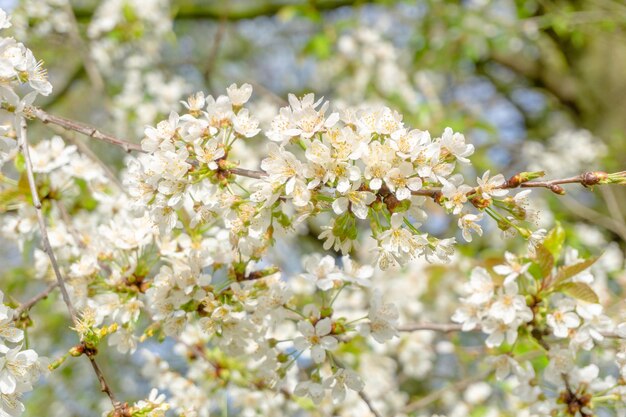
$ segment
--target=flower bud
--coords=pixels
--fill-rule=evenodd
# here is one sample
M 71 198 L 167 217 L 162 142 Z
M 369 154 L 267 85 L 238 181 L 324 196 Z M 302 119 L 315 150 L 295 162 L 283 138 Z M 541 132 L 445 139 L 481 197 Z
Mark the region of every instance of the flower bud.
M 332 307 L 323 307 L 320 312 L 321 319 L 322 318 L 326 318 L 332 316 L 333 312 L 333 311 Z
M 559 185 L 553 184 L 554 185 L 550 185 L 549 188 L 552 192 L 559 195 L 563 195 L 566 194 L 564 188 Z
M 83 344 L 79 344 L 71 348 L 68 352 L 71 356 L 76 357 L 78 357 L 85 353 L 85 349 Z
M 67 357 L 67 355 L 65 355 L 52 362 L 48 365 L 48 369 L 51 371 L 59 368 L 65 361 Z
M 545 175 L 545 171 L 535 171 L 531 172 L 522 172 L 517 174 L 513 176 L 507 181 L 507 185 L 511 188 L 517 187 L 523 183 L 530 181 L 534 179 L 539 178 Z
M 595 185 L 599 183 L 606 183 L 609 176 L 606 172 L 598 171 L 593 172 L 586 172 L 581 175 L 581 184 L 587 187 Z
M 486 199 L 477 194 L 470 199 L 470 201 L 476 208 L 480 209 L 484 209 L 490 206 L 492 202 L 492 200 L 490 199 Z

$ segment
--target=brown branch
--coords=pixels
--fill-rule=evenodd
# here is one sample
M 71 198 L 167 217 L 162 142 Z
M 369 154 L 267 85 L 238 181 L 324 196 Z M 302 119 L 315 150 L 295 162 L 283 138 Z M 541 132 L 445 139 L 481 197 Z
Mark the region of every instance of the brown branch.
M 28 313 L 31 308 L 40 301 L 47 298 L 49 294 L 53 291 L 58 287 L 58 282 L 55 282 L 47 287 L 45 290 L 39 293 L 20 305 L 14 312 L 13 320 L 18 320 L 26 313 Z
M 75 131 L 90 137 L 121 147 L 127 152 L 134 151 L 145 152 L 139 144 L 135 144 L 128 141 L 102 132 L 90 125 L 50 114 L 36 107 L 29 107 L 25 112 L 47 124 L 53 124 L 68 130 Z M 599 171 L 593 172 L 587 172 L 572 177 L 542 181 L 524 181 L 519 174 L 515 175 L 503 184 L 497 188 L 504 189 L 527 188 L 546 188 L 557 194 L 565 194 L 565 190 L 560 185 L 577 183 L 587 187 L 595 185 L 601 185 L 603 180 L 612 175 Z M 268 176 L 266 172 L 233 167 L 226 170 L 232 174 L 258 179 Z M 425 196 L 437 199 L 441 197 L 441 189 L 435 188 L 412 191 L 412 195 Z M 466 194 L 469 196 L 475 194 L 479 191 L 479 187 L 475 187 Z M 626 171 L 618 173 L 626 177 Z
M 93 355 L 88 355 L 89 360 L 96 375 L 100 384 L 101 391 L 105 393 L 109 398 L 115 410 L 114 416 L 122 416 L 125 415 L 118 412 L 128 406 L 123 404 L 116 400 L 116 398 L 114 394 L 106 380 L 102 372 Z
M 554 68 L 547 67 L 541 60 L 533 60 L 518 54 L 500 54 L 495 52 L 490 56 L 490 60 L 510 70 L 531 82 L 534 85 L 547 91 L 576 114 L 580 114 L 581 110 L 580 105 L 576 100 L 580 96 L 579 87 L 576 83 L 576 79 L 570 76 L 564 76 L 563 71 L 554 71 Z
M 20 121 L 20 126 L 18 130 L 18 146 L 24 157 L 27 176 L 33 204 L 36 210 L 39 227 L 42 240 L 42 245 L 49 258 L 64 302 L 70 315 L 73 326 L 77 328 L 78 322 L 76 311 L 71 300 L 54 253 L 49 240 L 46 224 L 38 194 L 37 187 L 34 176 L 27 137 L 27 129 L 26 120 L 22 117 Z M 115 410 L 117 415 L 122 416 L 118 411 L 123 410 L 125 406 L 117 401 L 96 362 L 93 356 L 89 355 L 90 361 L 98 378 L 103 391 L 108 395 Z
M 24 118 L 21 118 L 20 125 L 18 132 L 18 146 L 24 157 L 27 176 L 33 204 L 36 210 L 39 227 L 42 240 L 42 245 L 50 260 L 56 279 L 72 321 L 75 326 L 77 323 L 76 312 L 72 303 L 59 267 L 48 237 L 47 229 L 39 198 L 31 161 L 28 142 L 26 134 L 26 122 Z
M 374 406 L 372 402 L 368 396 L 367 396 L 363 390 L 362 390 L 358 392 L 359 396 L 367 406 L 372 413 L 373 414 L 377 417 L 382 417 L 382 415 Z
M 560 186 L 563 184 L 572 184 L 577 183 L 586 187 L 590 187 L 596 185 L 601 185 L 603 180 L 607 178 L 610 174 L 598 170 L 593 172 L 586 172 L 579 175 L 561 179 L 557 179 L 542 181 L 524 181 L 520 180 L 519 174 L 515 175 L 503 184 L 495 188 L 502 189 L 529 188 L 544 188 L 548 189 L 554 193 L 561 195 L 565 194 L 565 190 Z M 424 189 L 411 192 L 414 195 L 428 196 L 433 198 L 437 198 L 441 196 L 441 189 Z M 480 187 L 475 187 L 465 195 L 470 196 L 476 194 L 480 191 Z M 621 172 L 615 174 L 624 174 Z
M 261 171 L 251 170 L 240 168 L 234 167 L 236 168 L 229 168 L 228 170 L 231 174 L 235 175 L 248 177 L 251 178 L 260 179 L 266 177 L 267 175 L 265 172 Z
M 51 124 L 59 126 L 67 130 L 74 131 L 93 138 L 99 140 L 121 147 L 127 152 L 135 151 L 144 152 L 139 144 L 135 144 L 118 138 L 114 136 L 101 132 L 96 128 L 87 124 L 58 116 L 52 115 L 37 107 L 31 106 L 24 111 L 28 115 L 38 119 L 45 124 Z

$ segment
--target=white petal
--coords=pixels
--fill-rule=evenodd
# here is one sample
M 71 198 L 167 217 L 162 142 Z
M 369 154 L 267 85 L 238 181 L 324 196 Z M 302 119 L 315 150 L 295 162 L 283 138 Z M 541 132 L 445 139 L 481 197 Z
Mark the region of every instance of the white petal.
M 330 318 L 324 318 L 316 323 L 315 328 L 315 334 L 319 336 L 324 336 L 330 333 L 332 328 L 332 322 Z

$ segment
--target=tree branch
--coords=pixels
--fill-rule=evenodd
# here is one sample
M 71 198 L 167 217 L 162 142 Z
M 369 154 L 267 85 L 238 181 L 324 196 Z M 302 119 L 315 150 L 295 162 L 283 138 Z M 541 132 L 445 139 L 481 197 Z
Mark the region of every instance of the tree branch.
M 42 245 L 50 260 L 57 282 L 62 294 L 63 299 L 65 303 L 74 325 L 77 324 L 76 312 L 66 287 L 55 256 L 49 241 L 47 230 L 40 200 L 38 194 L 31 161 L 28 142 L 26 134 L 26 121 L 22 117 L 20 121 L 20 126 L 18 130 L 18 146 L 24 157 L 27 176 L 33 204 L 36 210 L 39 227 L 42 240 Z
M 367 394 L 362 390 L 358 392 L 359 396 L 367 406 L 372 413 L 373 414 L 377 417 L 382 417 L 382 415 L 374 406 Z
M 128 406 L 117 401 L 115 396 L 109 385 L 106 380 L 102 372 L 93 355 L 88 355 L 89 360 L 96 375 L 100 384 L 101 391 L 105 393 L 109 398 L 114 408 L 116 414 L 114 414 L 115 417 L 119 416 L 120 417 L 125 416 L 119 412 Z
M 93 138 L 99 140 L 121 147 L 127 152 L 135 151 L 144 152 L 139 144 L 135 144 L 118 138 L 108 134 L 101 132 L 96 128 L 87 124 L 58 116 L 52 115 L 37 107 L 31 106 L 24 111 L 27 115 L 38 119 L 45 124 L 51 124 L 59 126 L 67 130 L 74 131 Z
M 26 120 L 20 116 L 20 125 L 18 131 L 18 146 L 24 157 L 27 176 L 33 204 L 36 210 L 39 227 L 42 240 L 42 245 L 50 260 L 58 285 L 74 326 L 77 327 L 78 321 L 76 311 L 71 300 L 54 253 L 50 243 L 41 203 L 39 198 L 31 161 L 27 136 L 27 129 Z M 122 415 L 117 412 L 123 410 L 126 406 L 117 401 L 105 379 L 92 354 L 88 356 L 103 391 L 107 394 L 117 414 Z
M 121 147 L 127 152 L 134 151 L 145 152 L 140 145 L 101 132 L 96 128 L 90 125 L 50 114 L 39 108 L 33 106 L 26 109 L 26 113 L 46 124 L 53 124 L 68 130 L 75 131 L 90 137 Z M 520 179 L 519 174 L 512 177 L 498 188 L 504 189 L 525 188 L 546 188 L 557 194 L 565 194 L 565 190 L 560 185 L 577 183 L 587 187 L 595 185 L 601 185 L 603 180 L 610 176 L 621 175 L 626 182 L 626 171 L 610 174 L 599 171 L 587 172 L 572 177 L 542 181 L 524 181 Z M 266 172 L 233 167 L 226 170 L 232 174 L 258 179 L 267 176 Z M 412 191 L 412 195 L 427 196 L 436 199 L 441 197 L 441 189 L 435 188 Z M 475 187 L 466 194 L 469 196 L 478 193 L 479 187 Z
M 40 301 L 48 297 L 48 295 L 58 287 L 58 282 L 55 282 L 47 287 L 46 289 L 20 305 L 16 310 L 15 308 L 13 320 L 19 320 L 23 314 L 27 313 L 32 307 Z

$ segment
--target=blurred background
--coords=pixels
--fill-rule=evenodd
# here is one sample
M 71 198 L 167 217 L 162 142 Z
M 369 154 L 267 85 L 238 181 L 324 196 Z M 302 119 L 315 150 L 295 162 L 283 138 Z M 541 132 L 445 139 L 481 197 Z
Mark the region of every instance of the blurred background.
M 181 0 L 114 0 L 88 1 L 44 0 L 1 1 L 0 6 L 12 14 L 12 35 L 29 46 L 48 70 L 54 93 L 37 102 L 45 111 L 89 123 L 138 144 L 145 128 L 182 109 L 179 101 L 198 90 L 216 96 L 232 83 L 249 83 L 254 86 L 253 112 L 267 125 L 278 107 L 284 106 L 287 93 L 303 94 L 311 91 L 330 100 L 333 107 L 381 102 L 403 114 L 405 124 L 439 135 L 447 125 L 460 132 L 478 148 L 471 167 L 465 174 L 469 181 L 486 169 L 509 176 L 524 170 L 544 170 L 548 179 L 597 170 L 618 171 L 626 168 L 626 3 L 622 0 L 479 0 L 455 1 L 433 0 L 392 1 L 342 0 L 279 1 L 259 0 L 201 1 Z M 567 228 L 572 244 L 587 253 L 612 252 L 613 271 L 621 269 L 626 237 L 626 193 L 619 187 L 603 187 L 592 193 L 579 188 L 559 198 L 539 189 L 533 206 L 541 210 L 535 221 L 537 226 L 550 227 L 557 219 Z M 66 366 L 28 402 L 27 416 L 57 415 L 96 416 L 95 403 L 107 400 L 98 393 L 86 363 Z M 0 283 L 4 292 L 28 295 L 29 260 L 7 241 L 0 246 Z M 119 149 L 63 133 L 65 139 L 87 145 L 105 162 L 118 170 L 123 169 L 125 154 Z M 483 251 L 502 251 L 508 243 L 496 239 L 496 229 L 468 247 L 459 247 L 462 254 L 474 256 Z M 257 168 L 266 143 L 257 139 L 239 156 L 249 168 Z M 435 213 L 426 228 L 434 234 L 457 233 L 455 224 L 450 225 L 443 213 Z M 112 383 L 129 393 L 146 391 L 145 382 L 130 374 Z M 48 138 L 56 132 L 33 122 L 32 138 Z M 35 328 L 51 348 L 64 336 Z M 113 368 L 141 358 L 117 356 L 103 367 Z M 62 408 L 50 407 L 52 398 L 65 404 Z M 54 359 L 56 353 L 45 348 L 37 349 Z

